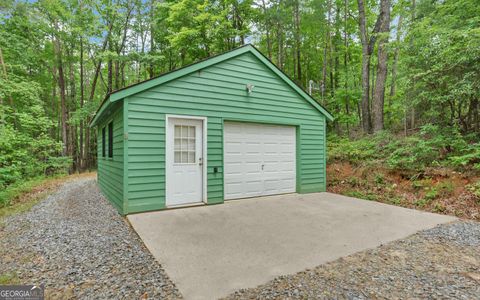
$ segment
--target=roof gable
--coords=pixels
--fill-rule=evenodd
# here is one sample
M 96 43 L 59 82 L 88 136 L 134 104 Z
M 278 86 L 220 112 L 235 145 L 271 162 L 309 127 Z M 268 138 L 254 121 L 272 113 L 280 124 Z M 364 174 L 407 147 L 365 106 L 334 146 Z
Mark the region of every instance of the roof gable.
M 278 68 L 258 50 L 253 46 L 249 44 L 241 47 L 187 66 L 156 77 L 113 92 L 108 95 L 100 107 L 92 121 L 90 126 L 94 126 L 98 121 L 103 112 L 108 106 L 117 101 L 170 81 L 208 67 L 248 52 L 252 54 L 268 68 L 280 78 L 315 108 L 323 114 L 327 119 L 331 121 L 333 120 L 333 116 L 314 99 Z

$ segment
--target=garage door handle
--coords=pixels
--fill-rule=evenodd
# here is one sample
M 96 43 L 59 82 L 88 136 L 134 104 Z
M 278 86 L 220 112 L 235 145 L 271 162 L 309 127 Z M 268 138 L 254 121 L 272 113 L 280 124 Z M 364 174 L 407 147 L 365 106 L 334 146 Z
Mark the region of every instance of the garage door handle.
M 261 166 L 262 172 L 264 170 L 264 166 L 266 165 L 262 164 Z

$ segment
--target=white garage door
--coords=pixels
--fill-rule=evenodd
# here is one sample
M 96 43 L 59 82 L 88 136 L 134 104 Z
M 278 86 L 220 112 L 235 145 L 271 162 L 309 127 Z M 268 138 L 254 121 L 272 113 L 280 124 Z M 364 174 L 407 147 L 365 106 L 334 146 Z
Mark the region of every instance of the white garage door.
M 224 151 L 225 199 L 232 199 L 295 192 L 296 188 L 296 131 L 294 126 L 281 126 L 249 123 L 229 122 L 224 125 Z

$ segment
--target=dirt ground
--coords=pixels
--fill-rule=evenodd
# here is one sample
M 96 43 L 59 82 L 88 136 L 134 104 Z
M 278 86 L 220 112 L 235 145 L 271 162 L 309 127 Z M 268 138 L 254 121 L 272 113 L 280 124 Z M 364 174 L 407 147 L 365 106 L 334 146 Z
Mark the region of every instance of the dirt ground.
M 403 174 L 375 167 L 363 166 L 354 166 L 345 162 L 334 162 L 327 165 L 328 183 L 327 191 L 331 192 L 390 204 L 442 214 L 452 215 L 460 218 L 480 221 L 480 198 L 468 189 L 468 185 L 479 180 L 478 176 L 456 172 L 448 169 L 437 169 L 427 170 L 422 174 Z

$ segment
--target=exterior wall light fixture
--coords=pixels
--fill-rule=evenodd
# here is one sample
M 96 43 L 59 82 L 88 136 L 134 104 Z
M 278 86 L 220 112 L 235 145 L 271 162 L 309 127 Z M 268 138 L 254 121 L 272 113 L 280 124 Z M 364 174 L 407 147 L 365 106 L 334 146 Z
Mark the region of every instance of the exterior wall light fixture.
M 255 86 L 251 84 L 247 84 L 246 87 L 247 93 L 250 94 L 252 93 L 253 89 Z

